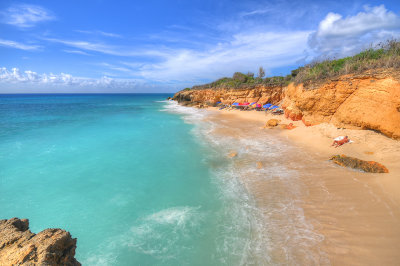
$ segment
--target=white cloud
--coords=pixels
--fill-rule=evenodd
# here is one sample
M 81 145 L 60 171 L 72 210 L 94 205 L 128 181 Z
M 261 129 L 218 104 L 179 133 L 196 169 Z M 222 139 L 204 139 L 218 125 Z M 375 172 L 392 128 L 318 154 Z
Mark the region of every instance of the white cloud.
M 89 51 L 99 52 L 101 53 L 113 55 L 123 55 L 117 47 L 112 46 L 100 43 L 94 43 L 86 41 L 75 41 L 65 40 L 53 38 L 44 38 L 42 39 L 48 41 L 52 42 L 64 44 L 64 45 L 84 50 Z
M 122 36 L 118 34 L 114 33 L 107 32 L 96 30 L 97 31 L 80 30 L 74 30 L 77 32 L 86 34 L 95 35 L 100 35 L 108 37 L 118 38 L 122 38 Z
M 147 49 L 135 49 L 131 47 L 112 45 L 107 44 L 98 42 L 93 42 L 77 40 L 68 40 L 53 38 L 40 38 L 43 40 L 55 43 L 59 43 L 71 47 L 76 48 L 87 51 L 91 51 L 105 54 L 110 55 L 125 57 L 139 56 L 141 57 L 146 56 L 163 57 L 167 57 L 170 50 L 165 48 Z
M 90 56 L 91 55 L 83 51 L 77 50 L 69 50 L 67 49 L 62 51 L 65 51 L 63 52 L 75 54 L 86 55 Z
M 105 76 L 99 79 L 76 77 L 69 74 L 63 73 L 58 74 L 48 73 L 39 74 L 29 70 L 25 71 L 21 71 L 17 68 L 13 68 L 9 70 L 3 66 L 0 70 L 0 84 L 20 84 L 41 85 L 39 86 L 47 85 L 56 86 L 79 87 L 87 89 L 88 88 L 100 88 L 124 90 L 135 89 L 141 86 L 144 87 L 148 86 L 141 81 L 125 79 L 115 79 Z
M 99 64 L 98 65 L 106 67 L 112 70 L 118 71 L 119 72 L 123 72 L 132 73 L 132 70 L 125 67 L 113 65 L 105 62 Z
M 369 45 L 392 38 L 398 38 L 400 35 L 400 17 L 393 12 L 387 10 L 384 5 L 372 7 L 365 6 L 363 11 L 353 16 L 349 16 L 344 19 L 342 15 L 335 13 L 329 13 L 320 23 L 317 31 L 310 35 L 309 44 L 312 49 L 321 54 L 330 56 L 334 55 L 339 56 L 349 55 L 359 51 Z
M 30 45 L 17 42 L 9 40 L 0 39 L 0 46 L 10 47 L 12 48 L 24 50 L 36 50 L 41 47 L 40 46 L 34 45 Z
M 261 8 L 263 9 L 258 9 L 246 12 L 243 12 L 238 15 L 241 17 L 245 17 L 249 16 L 260 15 L 268 13 L 274 10 L 275 9 L 269 8 Z
M 3 18 L 2 21 L 7 24 L 22 28 L 27 28 L 34 27 L 37 23 L 45 21 L 54 20 L 55 18 L 48 10 L 42 7 L 35 5 L 21 4 L 19 5 L 15 5 L 10 7 L 1 13 Z
M 256 71 L 260 65 L 270 71 L 275 68 L 293 64 L 304 58 L 304 52 L 307 48 L 307 41 L 310 31 L 294 31 L 292 32 L 269 32 L 239 33 L 233 36 L 227 41 L 214 44 L 203 45 L 204 49 L 200 50 L 196 49 L 168 48 L 161 46 L 157 48 L 146 50 L 142 48 L 135 50 L 128 47 L 118 47 L 105 44 L 82 41 L 72 41 L 56 39 L 46 39 L 46 40 L 59 43 L 81 49 L 126 57 L 122 62 L 112 64 L 104 62 L 97 65 L 128 75 L 150 81 L 180 84 L 197 83 L 223 76 L 230 76 L 237 71 Z M 133 61 L 128 60 L 129 56 L 146 56 L 146 60 L 140 59 Z
M 163 56 L 163 60 L 159 63 L 145 64 L 139 68 L 138 74 L 147 79 L 161 81 L 172 81 L 174 80 L 198 82 L 205 79 L 214 79 L 223 76 L 230 76 L 236 71 L 256 71 L 259 66 L 264 66 L 267 70 L 296 63 L 300 59 L 304 57 L 303 51 L 307 48 L 307 39 L 310 31 L 299 31 L 297 32 L 284 32 L 242 33 L 234 35 L 231 41 L 217 44 L 213 47 L 203 51 L 189 50 L 182 50 L 170 51 Z
M 118 34 L 106 32 L 100 31 L 97 32 L 102 35 L 107 37 L 122 38 L 122 36 Z

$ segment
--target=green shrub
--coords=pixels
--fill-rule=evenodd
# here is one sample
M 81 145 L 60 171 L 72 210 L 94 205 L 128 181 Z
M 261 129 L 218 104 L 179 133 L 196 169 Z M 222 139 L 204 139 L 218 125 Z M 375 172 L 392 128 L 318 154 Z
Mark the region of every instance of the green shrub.
M 348 74 L 353 74 L 370 69 L 381 68 L 400 68 L 400 41 L 391 40 L 386 42 L 378 44 L 375 48 L 369 48 L 351 57 L 347 57 L 339 59 L 329 60 L 324 60 L 320 62 L 314 62 L 305 66 L 292 71 L 292 75 L 296 83 L 301 83 L 307 81 L 319 79 L 330 78 L 341 75 Z
M 254 73 L 249 72 L 246 74 L 239 72 L 235 72 L 232 78 L 225 77 L 204 85 L 195 86 L 191 89 L 203 89 L 223 87 L 228 88 L 239 88 L 243 86 L 254 86 L 257 84 L 265 84 L 269 86 L 285 86 L 292 82 L 301 83 L 314 80 L 333 78 L 341 75 L 358 73 L 369 69 L 382 68 L 400 68 L 400 41 L 390 40 L 379 44 L 374 48 L 369 48 L 351 57 L 347 57 L 338 59 L 327 59 L 310 63 L 291 71 L 291 74 L 284 77 L 280 76 L 267 77 L 263 79 L 265 72 L 262 67 L 259 68 L 258 77 L 254 78 Z M 184 90 L 190 90 L 189 87 Z
M 233 75 L 232 79 L 236 81 L 238 81 L 242 83 L 245 83 L 247 79 L 247 75 L 244 74 L 240 72 L 235 72 Z

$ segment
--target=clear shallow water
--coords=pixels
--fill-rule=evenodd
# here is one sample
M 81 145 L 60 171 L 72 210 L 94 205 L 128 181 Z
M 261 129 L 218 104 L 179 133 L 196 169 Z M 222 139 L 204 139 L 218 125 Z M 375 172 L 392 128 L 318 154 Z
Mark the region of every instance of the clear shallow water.
M 217 178 L 218 172 L 229 167 L 229 162 L 208 145 L 204 144 L 196 134 L 196 127 L 189 121 L 199 119 L 200 113 L 179 114 L 163 100 L 169 95 L 1 95 L 0 103 L 0 218 L 20 217 L 30 219 L 31 231 L 37 232 L 50 227 L 58 227 L 70 231 L 74 237 L 78 238 L 77 259 L 85 265 L 238 265 L 251 262 L 250 248 L 254 203 L 236 179 Z

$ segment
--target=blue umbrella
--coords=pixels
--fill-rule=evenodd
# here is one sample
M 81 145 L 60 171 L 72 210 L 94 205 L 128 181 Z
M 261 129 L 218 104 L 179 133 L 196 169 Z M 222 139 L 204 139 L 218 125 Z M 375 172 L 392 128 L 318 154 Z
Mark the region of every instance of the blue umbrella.
M 272 106 L 272 104 L 267 104 L 263 105 L 263 108 L 268 108 Z
M 275 105 L 270 108 L 268 109 L 271 110 L 278 108 L 278 107 L 280 107 Z
M 239 106 L 239 103 L 234 103 L 231 105 L 238 106 Z

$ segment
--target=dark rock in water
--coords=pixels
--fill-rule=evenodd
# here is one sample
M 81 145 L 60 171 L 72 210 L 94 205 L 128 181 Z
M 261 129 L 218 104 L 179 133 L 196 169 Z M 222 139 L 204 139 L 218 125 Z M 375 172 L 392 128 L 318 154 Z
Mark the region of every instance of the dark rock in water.
M 359 169 L 365 172 L 376 173 L 387 173 L 389 172 L 387 168 L 381 164 L 374 161 L 366 161 L 351 157 L 350 157 L 343 155 L 335 155 L 330 158 L 330 160 L 331 160 L 335 163 L 341 166 L 346 167 L 350 167 L 355 169 Z
M 26 219 L 13 218 L 8 220 L 0 220 L 0 265 L 64 265 L 75 266 L 82 265 L 74 258 L 77 240 L 71 237 L 70 233 L 61 229 L 46 229 L 37 234 L 32 233 L 29 229 L 29 221 Z
M 171 97 L 167 97 L 167 100 L 172 100 L 172 98 Z

